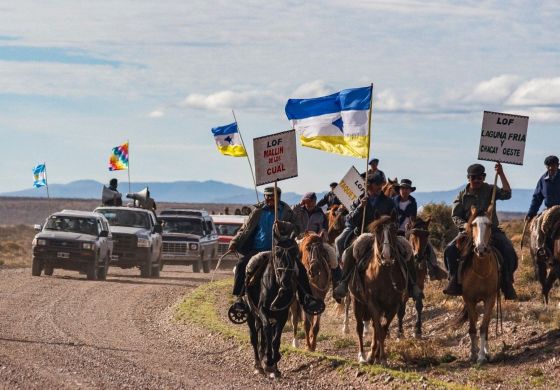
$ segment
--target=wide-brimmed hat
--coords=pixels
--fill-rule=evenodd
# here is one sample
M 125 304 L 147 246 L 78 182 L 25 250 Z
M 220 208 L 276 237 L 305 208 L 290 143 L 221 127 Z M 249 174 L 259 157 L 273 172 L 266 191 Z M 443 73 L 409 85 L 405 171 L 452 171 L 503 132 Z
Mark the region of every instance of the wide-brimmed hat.
M 384 183 L 385 182 L 385 178 L 383 176 L 380 171 L 377 171 L 370 175 L 368 173 L 367 182 L 369 184 L 376 184 L 380 185 Z
M 408 188 L 413 192 L 416 190 L 416 189 L 417 188 L 412 186 L 412 181 L 408 179 L 401 179 L 401 181 L 398 185 L 394 186 L 398 189 L 403 188 Z

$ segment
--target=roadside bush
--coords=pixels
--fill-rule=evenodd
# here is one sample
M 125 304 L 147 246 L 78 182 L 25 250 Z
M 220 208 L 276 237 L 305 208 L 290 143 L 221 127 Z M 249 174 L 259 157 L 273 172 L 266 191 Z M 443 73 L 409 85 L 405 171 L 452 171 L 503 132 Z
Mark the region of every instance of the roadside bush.
M 430 234 L 430 240 L 433 246 L 441 251 L 445 248 L 445 245 L 453 239 L 458 233 L 458 229 L 454 224 L 451 217 L 451 212 L 452 208 L 444 203 L 428 203 L 422 207 L 420 215 L 423 219 L 425 219 L 431 216 L 431 220 L 429 228 Z

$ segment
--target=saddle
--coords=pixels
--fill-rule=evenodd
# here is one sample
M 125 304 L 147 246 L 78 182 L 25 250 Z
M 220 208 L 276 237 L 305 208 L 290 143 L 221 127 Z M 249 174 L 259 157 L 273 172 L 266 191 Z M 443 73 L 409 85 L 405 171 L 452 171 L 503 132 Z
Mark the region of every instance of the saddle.
M 472 266 L 473 252 L 471 251 L 464 258 L 461 253 L 460 260 L 458 266 L 457 276 L 459 284 L 462 284 L 462 272 Z M 494 253 L 498 261 L 498 272 L 499 280 L 501 277 L 501 271 L 504 260 L 502 255 L 496 248 L 492 246 L 492 250 Z M 466 248 L 461 248 L 464 250 Z

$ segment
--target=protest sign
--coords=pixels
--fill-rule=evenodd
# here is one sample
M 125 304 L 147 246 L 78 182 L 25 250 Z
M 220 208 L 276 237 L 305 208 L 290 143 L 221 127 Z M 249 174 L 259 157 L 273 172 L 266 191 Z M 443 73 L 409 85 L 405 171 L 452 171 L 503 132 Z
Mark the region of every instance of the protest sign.
M 354 166 L 352 166 L 333 191 L 334 193 L 345 207 L 346 207 L 349 211 L 353 203 L 364 191 L 364 180 Z
M 297 155 L 295 131 L 291 130 L 252 139 L 253 140 L 256 182 L 257 186 L 298 176 L 297 165 Z
M 484 111 L 478 159 L 483 160 L 522 165 L 526 140 L 529 117 L 509 114 Z

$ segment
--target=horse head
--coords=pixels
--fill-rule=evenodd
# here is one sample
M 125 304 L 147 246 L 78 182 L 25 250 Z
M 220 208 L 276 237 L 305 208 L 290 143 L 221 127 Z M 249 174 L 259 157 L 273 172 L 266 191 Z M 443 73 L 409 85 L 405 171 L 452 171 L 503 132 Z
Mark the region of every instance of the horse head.
M 342 230 L 344 227 L 345 219 L 344 217 L 349 213 L 343 205 L 333 205 L 329 211 L 328 216 L 329 230 L 333 229 L 338 230 Z
M 384 266 L 391 266 L 395 264 L 397 253 L 396 254 L 397 220 L 397 215 L 394 210 L 390 215 L 386 215 L 376 218 L 369 226 L 369 231 L 374 235 L 374 257 Z
M 466 232 L 472 239 L 475 255 L 482 256 L 486 254 L 491 250 L 490 241 L 492 226 L 492 222 L 491 217 L 493 210 L 492 204 L 486 211 L 480 211 L 474 206 L 471 207 L 471 215 L 467 223 Z
M 388 179 L 386 184 L 382 187 L 382 191 L 386 196 L 391 197 L 398 195 L 396 188 L 398 185 L 398 179 L 396 176 L 393 180 L 389 179 Z
M 315 233 L 307 232 L 299 244 L 300 253 L 302 261 L 309 275 L 310 279 L 317 277 L 324 269 L 324 265 L 327 260 L 327 254 L 323 245 L 324 241 L 323 237 Z
M 426 221 L 419 217 L 411 218 L 409 228 L 407 231 L 407 238 L 410 243 L 412 247 L 414 256 L 417 261 L 421 259 L 425 256 L 426 252 L 429 242 L 429 225 L 431 221 L 431 217 L 428 217 Z

